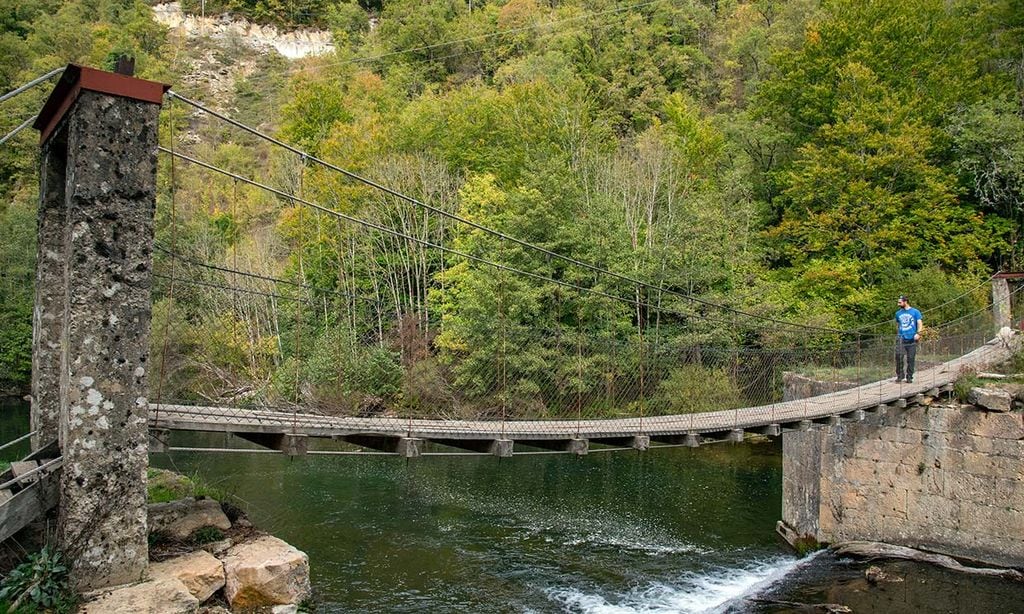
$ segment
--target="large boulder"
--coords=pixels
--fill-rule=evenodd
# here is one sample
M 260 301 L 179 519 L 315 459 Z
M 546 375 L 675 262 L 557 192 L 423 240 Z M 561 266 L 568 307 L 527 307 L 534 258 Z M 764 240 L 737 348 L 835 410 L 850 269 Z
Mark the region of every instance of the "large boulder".
M 252 541 L 236 545 L 226 551 L 223 558 L 226 577 L 225 595 L 232 609 L 240 609 L 299 603 L 310 595 L 309 567 L 307 555 L 283 541 L 272 536 L 262 536 Z
M 193 614 L 198 611 L 200 602 L 181 581 L 173 578 L 161 578 L 119 588 L 103 593 L 82 605 L 79 614 Z
M 150 532 L 157 532 L 165 534 L 173 538 L 182 540 L 187 539 L 197 530 L 204 527 L 215 527 L 221 530 L 231 529 L 231 524 L 218 502 L 211 499 L 202 499 L 186 498 L 181 500 L 164 503 L 152 504 L 148 506 L 148 520 Z
M 211 554 L 203 550 L 199 550 L 185 555 L 164 561 L 151 564 L 149 569 L 150 577 L 154 579 L 169 578 L 180 580 L 187 588 L 200 602 L 204 602 L 225 585 L 225 576 L 223 563 Z
M 968 392 L 968 401 L 975 406 L 991 411 L 1004 412 L 1010 411 L 1014 397 L 1007 391 L 997 388 L 974 387 Z

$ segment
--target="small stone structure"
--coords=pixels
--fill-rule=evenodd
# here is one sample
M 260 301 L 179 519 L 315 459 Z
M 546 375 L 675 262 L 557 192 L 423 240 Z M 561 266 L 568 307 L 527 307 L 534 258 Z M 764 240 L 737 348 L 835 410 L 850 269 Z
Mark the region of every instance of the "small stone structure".
M 913 547 L 1003 566 L 1024 566 L 1024 421 L 1019 411 L 995 413 L 951 402 L 871 414 L 861 423 L 843 423 L 830 429 L 785 433 L 783 448 L 783 521 L 799 535 L 825 542 L 871 540 Z

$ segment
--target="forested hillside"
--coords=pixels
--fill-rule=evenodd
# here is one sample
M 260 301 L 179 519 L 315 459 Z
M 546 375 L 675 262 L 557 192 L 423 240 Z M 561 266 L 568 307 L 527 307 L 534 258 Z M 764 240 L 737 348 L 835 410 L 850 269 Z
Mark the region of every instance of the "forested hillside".
M 559 393 L 592 394 L 627 365 L 645 358 L 590 350 L 585 366 L 571 360 L 585 337 L 610 347 L 638 335 L 660 347 L 782 347 L 807 334 L 685 300 L 687 294 L 766 317 L 843 330 L 889 318 L 900 292 L 925 309 L 968 291 L 983 305 L 986 279 L 994 270 L 1024 267 L 1024 6 L 1020 0 L 657 0 L 642 2 L 400 0 L 380 2 L 233 0 L 206 6 L 288 26 L 315 25 L 333 30 L 337 54 L 294 62 L 252 51 L 238 41 L 181 40 L 153 22 L 143 2 L 1 0 L 0 88 L 5 91 L 69 60 L 101 67 L 123 52 L 137 56 L 140 76 L 174 84 L 176 90 L 314 155 L 436 207 L 544 248 L 648 283 L 644 288 L 582 268 L 416 207 L 224 125 L 177 101 L 166 105 L 161 127 L 165 145 L 337 211 L 420 238 L 421 244 L 352 225 L 244 184 L 161 158 L 158 270 L 201 275 L 189 259 L 302 283 L 266 292 L 294 298 L 267 306 L 266 297 L 226 292 L 161 282 L 154 317 L 154 351 L 169 396 L 242 402 L 316 401 L 345 410 L 368 402 L 416 409 L 437 404 L 437 395 L 489 386 L 480 375 L 501 355 L 503 377 L 514 377 L 521 400 L 536 394 L 530 379 L 552 374 L 566 383 Z M 0 381 L 24 384 L 29 370 L 36 140 L 27 132 L 0 149 L 0 259 Z M 635 305 L 486 267 L 423 245 L 423 241 L 616 297 L 634 298 Z M 712 363 L 705 370 L 665 373 L 657 393 L 669 399 L 694 382 L 722 379 Z M 5 104 L 3 133 L 37 110 L 45 91 Z M 738 403 L 738 392 L 724 385 L 704 392 Z

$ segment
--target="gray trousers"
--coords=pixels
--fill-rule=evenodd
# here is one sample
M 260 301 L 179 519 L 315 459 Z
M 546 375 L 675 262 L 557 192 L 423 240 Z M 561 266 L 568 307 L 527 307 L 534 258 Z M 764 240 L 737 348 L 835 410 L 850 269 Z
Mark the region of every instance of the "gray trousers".
M 914 374 L 917 348 L 917 342 L 913 339 L 908 340 L 898 336 L 895 354 L 896 372 L 897 379 L 903 379 L 912 380 Z

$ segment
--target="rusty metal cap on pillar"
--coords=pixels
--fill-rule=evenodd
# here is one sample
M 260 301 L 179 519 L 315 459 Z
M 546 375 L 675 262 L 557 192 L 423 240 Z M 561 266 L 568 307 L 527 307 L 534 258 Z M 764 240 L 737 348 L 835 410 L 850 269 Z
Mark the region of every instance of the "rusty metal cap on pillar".
M 45 143 L 61 120 L 77 99 L 82 91 L 90 91 L 162 105 L 163 95 L 171 86 L 161 83 L 73 64 L 69 64 L 43 106 L 33 125 L 40 133 L 40 144 Z

